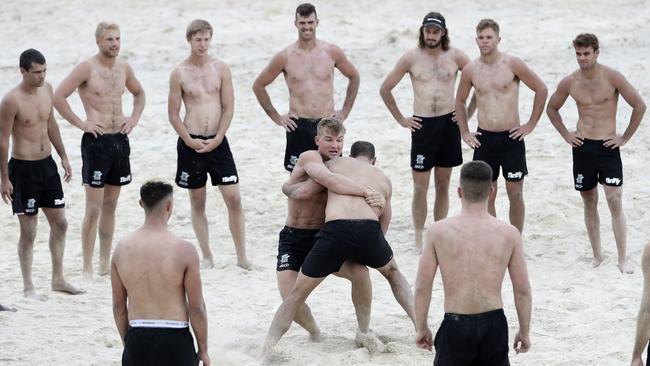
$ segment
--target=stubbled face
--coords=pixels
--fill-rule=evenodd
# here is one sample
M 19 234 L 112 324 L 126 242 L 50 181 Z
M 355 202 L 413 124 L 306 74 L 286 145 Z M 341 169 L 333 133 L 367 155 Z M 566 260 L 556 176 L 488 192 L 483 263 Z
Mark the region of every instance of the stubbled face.
M 316 143 L 318 147 L 318 151 L 325 161 L 341 156 L 344 140 L 344 134 L 335 134 L 326 128 L 321 135 L 317 135 L 315 139 Z
M 209 30 L 204 30 L 206 31 L 201 31 L 193 34 L 188 41 L 191 46 L 191 51 L 193 55 L 201 57 L 208 54 L 208 50 L 210 46 L 212 36 Z
M 428 27 L 424 27 L 422 30 L 426 48 L 431 49 L 435 49 L 441 44 L 442 38 L 445 34 L 445 31 L 436 26 L 430 26 Z
M 479 48 L 481 55 L 488 55 L 492 53 L 497 50 L 497 47 L 501 39 L 497 33 L 493 29 L 488 27 L 484 29 L 477 33 L 476 42 Z
M 103 32 L 101 36 L 97 41 L 97 43 L 100 53 L 104 56 L 110 58 L 114 58 L 118 56 L 120 48 L 120 44 L 121 40 L 120 35 L 120 30 L 110 29 Z
M 23 79 L 29 86 L 34 87 L 40 87 L 44 85 L 46 74 L 47 68 L 46 64 L 38 64 L 32 62 L 30 70 L 26 70 L 22 68 L 20 69 L 22 76 L 23 74 Z
M 295 25 L 299 32 L 299 39 L 305 41 L 315 38 L 315 32 L 319 22 L 317 18 L 315 12 L 306 17 L 301 16 L 297 14 L 296 15 Z
M 596 64 L 599 53 L 599 50 L 595 51 L 593 49 L 590 45 L 587 47 L 575 47 L 576 60 L 577 60 L 579 67 L 583 70 L 587 70 L 593 68 Z

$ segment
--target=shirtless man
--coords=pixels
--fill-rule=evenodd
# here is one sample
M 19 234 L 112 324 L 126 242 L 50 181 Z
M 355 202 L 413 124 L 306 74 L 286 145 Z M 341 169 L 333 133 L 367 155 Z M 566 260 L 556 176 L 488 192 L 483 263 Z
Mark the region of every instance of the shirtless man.
M 139 81 L 128 63 L 118 58 L 121 40 L 119 27 L 116 23 L 100 22 L 95 31 L 98 53 L 89 59 L 78 64 L 61 83 L 54 94 L 54 106 L 64 119 L 84 132 L 81 143 L 82 167 L 82 178 L 85 189 L 86 202 L 82 230 L 83 274 L 88 279 L 92 278 L 93 270 L 92 261 L 96 237 L 98 231 L 100 240 L 99 275 L 108 275 L 115 220 L 115 212 L 120 192 L 121 186 L 130 183 L 132 179 L 129 159 L 130 151 L 128 135 L 139 121 L 145 104 L 145 94 Z M 85 111 L 86 120 L 81 119 L 71 108 L 66 99 L 77 89 Z M 130 117 L 125 116 L 122 110 L 122 97 L 125 87 L 133 96 L 133 109 Z
M 420 28 L 418 47 L 405 53 L 384 81 L 380 89 L 380 94 L 386 106 L 400 125 L 411 130 L 411 164 L 414 187 L 412 205 L 412 213 L 415 230 L 415 245 L 417 250 L 421 251 L 424 226 L 427 214 L 427 200 L 431 171 L 434 166 L 435 197 L 433 215 L 435 221 L 445 218 L 448 212 L 449 204 L 448 191 L 452 168 L 462 164 L 462 155 L 459 129 L 454 120 L 454 91 L 457 73 L 469 62 L 468 56 L 458 49 L 449 46 L 449 37 L 444 17 L 440 13 L 430 12 L 425 17 Z M 401 112 L 391 92 L 407 72 L 410 75 L 414 96 L 412 117 L 405 117 Z M 476 105 L 470 101 L 470 109 Z
M 319 22 L 315 7 L 311 4 L 305 3 L 297 6 L 294 23 L 298 31 L 298 41 L 290 45 L 275 55 L 266 68 L 262 71 L 253 84 L 253 90 L 260 104 L 268 116 L 278 125 L 285 129 L 287 142 L 285 151 L 284 166 L 287 171 L 292 171 L 301 153 L 308 150 L 317 150 L 314 140 L 319 119 L 330 116 L 344 122 L 351 110 L 359 88 L 360 78 L 357 70 L 338 46 L 316 39 L 316 29 Z M 274 81 L 280 73 L 283 73 L 290 94 L 289 112 L 281 116 L 273 105 L 265 87 Z M 349 80 L 342 109 L 335 110 L 333 87 L 335 67 Z
M 565 140 L 573 149 L 573 170 L 574 186 L 581 194 L 584 206 L 584 219 L 594 256 L 593 263 L 594 267 L 598 266 L 603 260 L 601 249 L 600 222 L 598 211 L 598 194 L 597 183 L 602 183 L 612 219 L 612 225 L 618 252 L 618 267 L 622 273 L 634 273 L 626 257 L 626 224 L 622 206 L 622 196 L 623 172 L 619 149 L 627 143 L 639 127 L 646 109 L 646 105 L 639 94 L 620 72 L 598 63 L 599 45 L 597 37 L 592 34 L 579 34 L 573 42 L 579 69 L 562 79 L 555 92 L 551 97 L 546 112 L 551 122 Z M 575 100 L 578 110 L 577 131 L 569 132 L 565 126 L 559 111 L 569 95 Z M 616 134 L 616 116 L 619 93 L 633 109 L 628 126 L 622 136 Z
M 238 267 L 251 270 L 252 264 L 247 257 L 245 241 L 245 220 L 241 200 L 237 170 L 226 135 L 233 117 L 234 105 L 234 96 L 231 73 L 228 65 L 221 60 L 208 54 L 214 28 L 207 21 L 198 19 L 189 24 L 186 31 L 186 38 L 191 48 L 190 56 L 173 70 L 170 77 L 170 89 L 168 101 L 168 113 L 170 123 L 179 136 L 177 146 L 177 164 L 176 183 L 179 187 L 188 189 L 191 205 L 191 221 L 203 255 L 203 268 L 210 268 L 214 267 L 214 257 L 210 248 L 208 223 L 205 211 L 207 191 L 206 187 L 208 173 L 213 186 L 218 186 L 228 210 L 229 227 L 235 246 Z M 181 103 L 185 103 L 185 115 L 183 121 L 180 116 Z
M 644 250 L 642 262 L 642 268 L 644 279 L 643 293 L 637 319 L 636 333 L 632 358 L 631 366 L 644 366 L 641 358 L 643 350 L 646 348 L 650 339 L 650 243 L 648 243 Z M 646 364 L 649 365 L 650 354 L 646 354 Z
M 473 160 L 481 160 L 486 162 L 492 167 L 494 192 L 489 200 L 488 211 L 496 217 L 495 201 L 500 166 L 506 183 L 506 189 L 510 205 L 509 210 L 510 223 L 523 233 L 525 214 L 525 206 L 523 196 L 523 180 L 527 172 L 524 138 L 535 128 L 543 111 L 547 95 L 547 88 L 541 79 L 519 58 L 500 52 L 498 46 L 500 40 L 498 23 L 491 19 L 482 19 L 476 27 L 477 34 L 476 42 L 479 47 L 481 56 L 467 65 L 463 70 L 457 92 L 455 106 L 461 137 L 474 150 Z M 518 101 L 520 80 L 535 93 L 531 115 L 527 123 L 520 125 Z M 475 90 L 478 112 L 478 132 L 469 132 L 465 105 L 472 86 Z
M 494 193 L 491 168 L 484 161 L 473 161 L 461 167 L 459 194 L 462 206 L 461 212 L 453 217 L 434 223 L 426 232 L 425 245 L 420 261 L 415 285 L 416 343 L 418 347 L 430 350 L 435 346 L 436 352 L 434 365 L 488 365 L 495 366 L 508 365 L 508 326 L 502 307 L 501 289 L 506 269 L 508 270 L 513 287 L 515 305 L 519 323 L 519 329 L 514 338 L 514 348 L 517 353 L 527 352 L 531 345 L 529 335 L 531 312 L 531 292 L 520 232 L 514 227 L 491 216 L 487 209 L 489 196 Z M 444 291 L 444 307 L 445 315 L 434 341 L 428 325 L 428 317 L 433 281 L 439 265 Z
M 121 365 L 197 365 L 200 359 L 205 366 L 210 365 L 207 337 L 207 314 L 203 296 L 198 253 L 192 244 L 181 239 L 168 230 L 167 225 L 173 209 L 173 185 L 158 181 L 148 181 L 140 189 L 140 203 L 145 213 L 144 224 L 119 242 L 112 257 L 111 276 L 114 320 L 124 345 Z M 197 355 L 189 328 L 188 319 L 196 337 L 198 348 Z
M 52 263 L 52 290 L 73 294 L 84 293 L 65 281 L 63 271 L 63 259 L 67 224 L 64 207 L 65 203 L 59 174 L 55 163 L 51 156 L 52 144 L 61 159 L 61 164 L 64 170 L 64 180 L 69 183 L 71 176 L 71 168 L 52 108 L 52 86 L 45 81 L 47 67 L 45 58 L 38 50 L 28 49 L 21 54 L 19 59 L 22 82 L 6 94 L 0 104 L 0 189 L 2 198 L 6 204 L 11 202 L 13 213 L 18 215 L 20 234 L 18 245 L 18 252 L 24 287 L 24 296 L 44 300 L 47 296 L 36 294 L 32 280 L 33 247 L 37 231 L 38 211 L 41 207 L 50 225 L 49 245 Z M 11 159 L 8 163 L 9 140 L 10 135 L 12 142 Z
M 297 311 L 312 291 L 330 274 L 338 271 L 346 260 L 352 260 L 360 264 L 375 268 L 389 281 L 395 298 L 413 321 L 413 297 L 408 283 L 398 268 L 391 249 L 384 237 L 390 222 L 391 212 L 390 199 L 392 190 L 390 180 L 377 168 L 372 165 L 370 157 L 360 155 L 356 158 L 336 158 L 328 161 L 327 166 L 334 173 L 340 174 L 359 183 L 370 187 L 385 196 L 385 207 L 381 213 L 369 206 L 362 197 L 338 194 L 329 190 L 325 216 L 325 224 L 321 229 L 314 248 L 309 252 L 293 287 L 276 312 L 268 333 L 262 353 L 263 359 L 268 359 L 274 347 L 288 329 Z M 299 164 L 322 161 L 318 151 L 307 151 L 300 156 Z M 323 137 L 336 139 L 340 136 L 340 132 L 330 129 Z M 368 334 L 367 341 L 373 338 L 373 334 Z

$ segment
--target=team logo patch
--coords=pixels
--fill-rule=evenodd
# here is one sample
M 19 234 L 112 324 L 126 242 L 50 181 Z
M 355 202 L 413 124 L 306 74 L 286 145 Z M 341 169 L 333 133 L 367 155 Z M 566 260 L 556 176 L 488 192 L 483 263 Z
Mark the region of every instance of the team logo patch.
M 279 268 L 284 268 L 289 267 L 289 263 L 288 263 L 290 255 L 288 254 L 282 254 L 280 258 L 280 263 Z
M 235 175 L 231 175 L 233 176 L 226 177 L 222 177 L 222 182 L 225 183 L 234 182 L 235 184 L 238 180 L 238 177 Z
M 523 172 L 519 171 L 517 172 L 509 172 L 507 173 L 507 177 L 511 179 L 521 179 L 523 176 Z
M 289 161 L 290 159 L 290 163 L 293 167 L 294 166 L 297 164 L 298 158 L 297 156 L 291 155 Z
M 619 186 L 621 183 L 621 179 L 619 178 L 605 178 L 605 183 L 608 184 Z
M 54 205 L 64 205 L 65 203 L 65 199 L 63 198 L 59 199 L 55 199 L 54 201 Z
M 128 175 L 124 177 L 120 177 L 120 183 L 123 183 L 130 182 L 132 178 L 130 173 L 129 175 Z
M 93 180 L 97 180 L 95 181 L 101 180 L 102 172 L 100 171 L 94 171 L 93 176 Z
M 581 189 L 583 186 L 583 181 L 584 177 L 582 174 L 578 174 L 575 180 L 575 188 L 577 189 Z
M 184 182 L 187 182 L 189 177 L 189 173 L 185 172 L 181 172 L 180 176 L 180 180 Z
M 423 169 L 424 167 L 423 163 L 424 165 L 425 156 L 423 155 L 416 155 L 415 164 L 414 168 L 419 169 Z
M 27 208 L 33 209 L 35 206 L 36 200 L 33 198 L 29 198 L 27 201 Z

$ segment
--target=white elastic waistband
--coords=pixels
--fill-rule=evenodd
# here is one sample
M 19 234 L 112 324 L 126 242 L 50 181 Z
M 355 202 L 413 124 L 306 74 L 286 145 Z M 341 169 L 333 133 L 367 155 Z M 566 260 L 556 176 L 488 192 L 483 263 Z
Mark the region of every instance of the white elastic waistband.
M 134 320 L 130 320 L 128 324 L 132 327 L 157 328 L 185 328 L 189 325 L 187 321 L 165 320 L 161 320 L 149 319 L 143 320 L 138 319 Z

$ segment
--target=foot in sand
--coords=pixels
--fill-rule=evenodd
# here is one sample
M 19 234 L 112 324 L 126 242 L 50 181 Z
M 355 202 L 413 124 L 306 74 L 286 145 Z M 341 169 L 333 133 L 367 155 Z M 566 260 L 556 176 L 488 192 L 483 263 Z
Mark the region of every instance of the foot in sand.
M 364 333 L 359 330 L 357 330 L 355 341 L 357 347 L 363 347 L 367 349 L 370 354 L 380 353 L 384 353 L 386 349 L 384 344 L 377 337 L 374 332 L 370 330 L 366 333 Z
M 15 308 L 9 308 L 4 306 L 0 304 L 0 311 L 6 311 L 15 312 L 18 310 Z
M 48 297 L 46 294 L 39 294 L 37 293 L 33 290 L 25 290 L 24 292 L 24 296 L 31 299 L 41 301 L 46 301 Z
M 249 259 L 245 258 L 244 260 L 238 260 L 237 262 L 237 266 L 246 270 L 250 271 L 254 269 L 254 265 L 253 264 Z
M 214 267 L 214 260 L 211 258 L 203 258 L 205 259 L 201 260 L 201 266 L 200 264 L 201 269 L 210 269 Z
M 626 259 L 622 261 L 619 261 L 618 265 L 617 265 L 622 274 L 633 274 L 634 272 L 634 270 L 629 262 Z
M 82 274 L 83 281 L 89 283 L 93 282 L 93 272 L 91 271 L 87 271 L 89 272 L 84 271 Z
M 85 290 L 78 289 L 69 283 L 64 280 L 63 281 L 59 281 L 55 282 L 52 283 L 52 290 L 54 291 L 61 292 L 69 294 L 74 295 L 82 294 L 86 292 Z
M 319 331 L 311 333 L 309 334 L 310 341 L 318 343 L 318 342 L 322 342 L 324 339 L 324 338 L 323 334 Z
M 599 257 L 594 257 L 591 261 L 592 268 L 596 268 L 600 266 L 601 265 L 603 261 L 603 257 L 601 256 L 597 256 Z
M 107 265 L 100 265 L 98 271 L 98 275 L 101 276 L 108 276 L 110 273 L 110 267 Z

